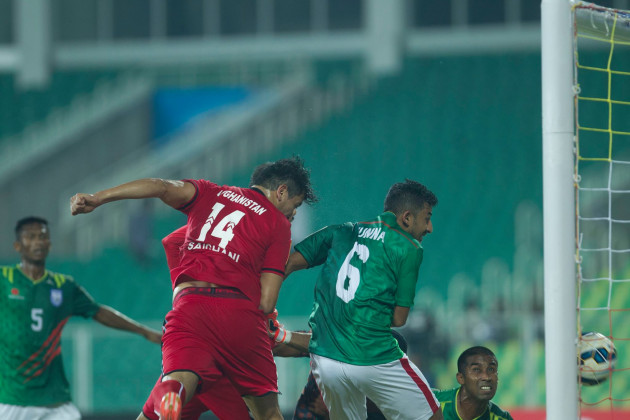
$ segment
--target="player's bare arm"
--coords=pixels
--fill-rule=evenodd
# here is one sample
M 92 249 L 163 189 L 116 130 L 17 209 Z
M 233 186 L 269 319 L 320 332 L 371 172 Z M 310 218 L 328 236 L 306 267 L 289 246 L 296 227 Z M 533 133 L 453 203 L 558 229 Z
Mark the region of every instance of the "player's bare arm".
M 303 357 L 308 355 L 308 349 L 312 333 L 309 331 L 291 331 L 285 328 L 285 326 L 277 320 L 278 311 L 274 309 L 273 313 L 267 314 L 267 332 L 269 337 L 273 339 L 276 343 L 273 349 L 274 356 L 287 357 Z
M 310 341 L 311 333 L 302 331 L 291 331 L 291 339 L 282 343 L 277 343 L 272 349 L 274 356 L 281 357 L 308 357 L 309 355 L 308 346 Z
M 168 180 L 156 178 L 146 178 L 133 181 L 123 184 L 91 194 L 79 193 L 72 197 L 70 201 L 71 213 L 73 215 L 92 212 L 93 210 L 102 205 L 110 202 L 128 199 L 158 198 L 168 205 L 174 208 L 178 208 L 182 206 L 192 199 L 195 193 L 195 188 L 191 183 L 177 180 Z
M 93 317 L 96 321 L 108 327 L 127 331 L 138 334 L 144 337 L 148 340 L 155 343 L 160 344 L 162 336 L 161 332 L 150 328 L 105 305 L 101 305 L 99 310 Z
M 293 331 L 291 339 L 289 342 L 285 343 L 287 347 L 291 347 L 299 353 L 308 353 L 308 348 L 311 336 L 311 332 Z M 290 356 L 284 356 L 287 357 L 292 357 Z
M 300 252 L 294 251 L 290 256 L 285 267 L 285 279 L 293 272 L 308 268 L 309 267 L 308 263 L 304 257 Z
M 410 309 L 409 307 L 395 306 L 394 311 L 392 323 L 391 327 L 399 327 L 404 326 L 407 320 L 409 313 Z
M 275 308 L 281 286 L 284 279 L 283 277 L 277 274 L 266 272 L 261 274 L 260 282 L 261 284 L 261 296 L 259 308 L 266 314 L 269 314 L 273 312 Z

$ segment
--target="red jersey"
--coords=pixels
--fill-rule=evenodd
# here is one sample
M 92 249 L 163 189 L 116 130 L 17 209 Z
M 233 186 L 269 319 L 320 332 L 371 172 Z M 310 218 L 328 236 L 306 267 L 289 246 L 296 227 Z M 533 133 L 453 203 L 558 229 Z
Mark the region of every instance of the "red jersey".
M 185 242 L 187 228 L 186 224 L 171 233 L 162 239 L 162 243 L 165 251 L 167 263 L 171 275 L 171 279 L 174 289 L 175 285 L 176 276 L 173 275 L 174 270 L 179 266 L 181 259 L 181 255 L 183 250 L 183 246 Z
M 269 272 L 284 276 L 284 269 L 289 255 L 291 243 L 290 222 L 259 190 L 229 186 L 220 186 L 205 180 L 184 180 L 195 185 L 196 193 L 190 201 L 179 209 L 188 216 L 185 242 L 181 250 L 179 265 L 171 271 L 171 277 L 175 279 L 174 286 L 181 282 L 182 276 L 223 286 L 237 288 L 255 304 L 259 305 L 261 292 L 260 277 L 262 272 Z

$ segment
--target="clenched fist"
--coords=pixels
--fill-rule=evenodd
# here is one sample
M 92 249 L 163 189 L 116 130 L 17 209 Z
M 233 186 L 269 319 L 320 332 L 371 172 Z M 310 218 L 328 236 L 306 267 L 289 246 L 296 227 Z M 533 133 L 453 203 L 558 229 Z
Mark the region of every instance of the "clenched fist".
M 71 214 L 74 215 L 88 213 L 92 212 L 93 210 L 101 204 L 97 199 L 95 195 L 91 194 L 78 193 L 73 196 L 70 200 L 70 206 Z

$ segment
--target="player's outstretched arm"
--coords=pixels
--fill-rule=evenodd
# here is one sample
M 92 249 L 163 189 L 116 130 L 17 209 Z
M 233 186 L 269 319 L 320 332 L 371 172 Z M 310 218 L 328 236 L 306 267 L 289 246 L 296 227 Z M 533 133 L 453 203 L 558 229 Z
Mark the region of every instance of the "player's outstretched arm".
M 100 305 L 99 311 L 94 315 L 93 319 L 102 324 L 108 327 L 127 331 L 138 334 L 144 337 L 148 340 L 155 343 L 160 344 L 162 335 L 161 332 L 148 327 L 105 305 Z
M 175 208 L 179 208 L 191 200 L 196 191 L 194 186 L 188 182 L 155 178 L 147 178 L 133 181 L 123 184 L 91 194 L 78 193 L 70 199 L 71 214 L 74 215 L 93 212 L 92 211 L 102 205 L 110 202 L 128 199 L 158 198 L 168 205 Z
M 290 256 L 285 267 L 285 279 L 293 272 L 308 268 L 309 264 L 301 253 L 295 250 Z

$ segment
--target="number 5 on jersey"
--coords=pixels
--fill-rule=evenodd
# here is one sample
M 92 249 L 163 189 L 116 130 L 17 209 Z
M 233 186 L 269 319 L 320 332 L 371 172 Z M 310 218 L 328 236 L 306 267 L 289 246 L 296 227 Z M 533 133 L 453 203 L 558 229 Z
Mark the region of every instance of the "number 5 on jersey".
M 31 311 L 31 318 L 33 322 L 32 321 L 31 327 L 33 331 L 38 332 L 42 330 L 43 322 L 43 309 L 41 308 L 32 308 Z
M 360 283 L 360 270 L 356 267 L 349 263 L 356 252 L 358 255 L 360 260 L 365 264 L 369 257 L 369 250 L 367 246 L 355 242 L 353 247 L 347 255 L 338 273 L 336 285 L 336 292 L 337 296 L 347 303 L 353 299 Z M 346 280 L 349 278 L 348 287 L 345 286 Z
M 227 245 L 234 237 L 233 230 L 234 228 L 240 221 L 245 214 L 244 212 L 236 210 L 227 215 L 221 219 L 211 232 L 211 236 L 221 239 L 221 240 L 218 246 L 225 249 Z M 205 242 L 206 237 L 215 220 L 225 205 L 220 203 L 215 203 L 210 214 L 201 230 L 197 241 L 201 242 Z

